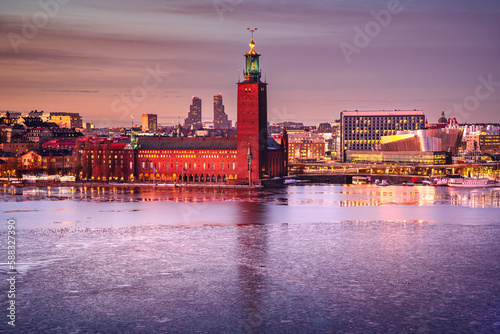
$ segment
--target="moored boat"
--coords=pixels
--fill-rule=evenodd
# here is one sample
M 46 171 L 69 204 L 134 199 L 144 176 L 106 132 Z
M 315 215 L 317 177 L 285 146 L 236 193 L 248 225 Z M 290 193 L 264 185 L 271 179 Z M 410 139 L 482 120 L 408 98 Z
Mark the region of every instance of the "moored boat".
M 448 180 L 448 186 L 452 187 L 463 188 L 477 188 L 492 187 L 499 186 L 499 184 L 492 180 L 485 178 L 453 178 Z
M 380 186 L 389 186 L 389 184 L 387 180 L 383 180 L 379 183 L 377 184 Z
M 448 185 L 448 181 L 449 179 L 444 178 L 438 179 L 436 178 L 432 180 L 432 186 L 446 186 Z

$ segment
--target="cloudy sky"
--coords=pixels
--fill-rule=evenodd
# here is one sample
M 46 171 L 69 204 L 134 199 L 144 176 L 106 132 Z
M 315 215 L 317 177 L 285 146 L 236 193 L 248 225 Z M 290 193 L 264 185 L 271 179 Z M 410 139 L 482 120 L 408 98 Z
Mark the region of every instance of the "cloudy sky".
M 212 96 L 222 92 L 229 117 L 236 120 L 236 83 L 241 74 L 250 37 L 247 27 L 258 27 L 255 37 L 256 48 L 261 54 L 261 68 L 268 83 L 268 117 L 270 121 L 299 121 L 309 124 L 336 120 L 342 110 L 423 109 L 430 122 L 435 122 L 442 110 L 462 122 L 500 122 L 500 1 L 496 0 L 326 0 L 296 1 L 228 0 L 167 1 L 163 0 L 120 1 L 72 0 L 0 0 L 0 110 L 23 111 L 35 110 L 79 112 L 86 121 L 102 124 L 130 125 L 132 114 L 138 123 L 142 113 L 158 113 L 160 124 L 170 124 L 186 117 L 193 95 L 202 98 L 204 121 L 212 119 Z

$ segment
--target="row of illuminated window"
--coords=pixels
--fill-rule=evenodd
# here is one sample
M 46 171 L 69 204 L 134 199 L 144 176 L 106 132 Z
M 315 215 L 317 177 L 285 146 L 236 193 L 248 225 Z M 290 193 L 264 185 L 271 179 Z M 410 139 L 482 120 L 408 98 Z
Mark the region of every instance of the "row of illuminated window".
M 424 118 L 421 116 L 377 116 L 367 117 L 359 116 L 361 117 L 355 116 L 347 116 L 343 118 L 345 122 L 368 123 L 373 121 L 373 122 L 396 121 L 402 121 L 404 122 L 410 120 L 408 121 L 415 122 L 424 121 Z
M 385 134 L 390 133 L 394 133 L 397 131 L 395 130 L 376 130 L 375 132 L 371 132 L 364 130 L 351 130 L 350 134 L 376 134 L 374 135 L 379 134 L 382 132 Z M 349 132 L 347 132 L 346 135 L 349 135 Z
M 191 154 L 140 154 L 139 153 L 138 158 L 236 158 L 236 155 L 232 155 L 206 154 L 197 154 L 199 155 Z
M 141 165 L 143 169 L 158 169 L 165 168 L 166 170 L 173 169 L 177 170 L 181 167 L 187 170 L 190 169 L 197 170 L 198 166 L 197 162 L 189 163 L 185 161 L 182 166 L 178 161 L 174 162 L 163 162 L 165 163 L 159 162 L 155 163 L 151 161 L 143 161 Z M 231 162 L 226 163 L 222 162 L 220 166 L 221 170 L 235 170 L 236 166 L 235 162 L 229 163 Z M 210 170 L 216 170 L 216 166 L 215 162 L 210 163 L 204 162 L 200 164 L 202 165 L 202 170 L 212 169 Z M 130 162 L 130 168 L 133 168 L 132 162 Z
M 160 150 L 153 149 L 149 150 L 142 150 L 138 153 L 149 154 L 159 154 L 157 153 L 164 154 L 168 153 L 171 154 L 173 153 L 178 154 L 213 154 L 215 150 Z M 236 151 L 232 150 L 216 150 L 217 154 L 236 154 Z
M 355 144 L 372 143 L 378 143 L 381 141 L 377 140 L 346 140 L 345 143 L 348 144 Z
M 383 130 L 405 129 L 413 129 L 413 128 L 407 125 L 395 125 L 393 126 L 385 125 L 377 127 L 364 127 L 354 126 L 348 125 L 350 126 L 345 127 L 344 131 L 348 131 L 355 130 L 373 132 Z M 419 126 L 418 125 L 414 128 L 418 128 Z
M 378 119 L 373 121 L 373 123 L 380 124 L 385 122 L 390 124 L 393 123 L 404 123 L 404 124 L 408 123 L 408 119 L 396 119 L 392 118 L 394 119 L 382 119 L 384 120 Z M 354 121 L 355 120 L 347 120 L 346 124 L 365 124 L 369 125 L 372 124 L 372 120 L 366 120 L 362 121 L 358 120 Z M 418 120 L 412 119 L 411 118 L 410 123 L 414 123 L 418 122 Z

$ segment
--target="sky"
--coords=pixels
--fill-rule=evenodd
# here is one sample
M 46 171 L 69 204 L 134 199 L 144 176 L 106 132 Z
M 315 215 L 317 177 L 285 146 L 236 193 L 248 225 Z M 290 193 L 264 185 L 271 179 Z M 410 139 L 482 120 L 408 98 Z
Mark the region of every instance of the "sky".
M 166 0 L 119 1 L 73 0 L 0 0 L 0 111 L 77 112 L 97 126 L 138 124 L 143 113 L 157 113 L 161 125 L 170 125 L 186 118 L 193 95 L 202 98 L 203 121 L 210 121 L 213 116 L 213 96 L 222 93 L 229 119 L 236 120 L 236 84 L 242 77 L 245 53 L 249 50 L 250 34 L 246 27 L 258 28 L 254 35 L 255 48 L 261 55 L 260 66 L 268 86 L 268 120 L 272 122 L 293 121 L 313 125 L 338 119 L 342 110 L 422 109 L 431 123 L 436 122 L 442 111 L 462 123 L 489 122 L 500 123 L 500 0 L 321 0 L 299 1 L 227 0 L 170 1 Z

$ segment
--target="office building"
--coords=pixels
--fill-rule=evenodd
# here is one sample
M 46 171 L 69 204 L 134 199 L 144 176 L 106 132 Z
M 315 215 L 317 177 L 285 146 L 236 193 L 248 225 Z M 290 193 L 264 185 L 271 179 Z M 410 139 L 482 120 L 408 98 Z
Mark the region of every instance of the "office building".
M 403 131 L 423 129 L 425 126 L 425 116 L 423 110 L 404 110 L 354 111 L 341 111 L 341 155 L 344 161 L 346 161 L 346 151 L 353 150 L 376 150 L 379 146 L 381 136 L 394 135 L 398 131 Z
M 143 114 L 142 117 L 142 132 L 147 132 L 154 133 L 158 132 L 158 128 L 157 115 L 155 114 Z
M 192 102 L 188 116 L 185 120 L 184 124 L 184 128 L 189 129 L 199 130 L 203 127 L 202 120 L 202 110 L 201 99 L 197 97 L 193 97 Z
M 231 127 L 231 123 L 228 119 L 228 115 L 225 112 L 225 108 L 223 104 L 223 99 L 222 94 L 217 94 L 219 95 L 214 96 L 214 103 L 213 101 L 214 112 L 213 125 L 214 129 L 230 129 Z

